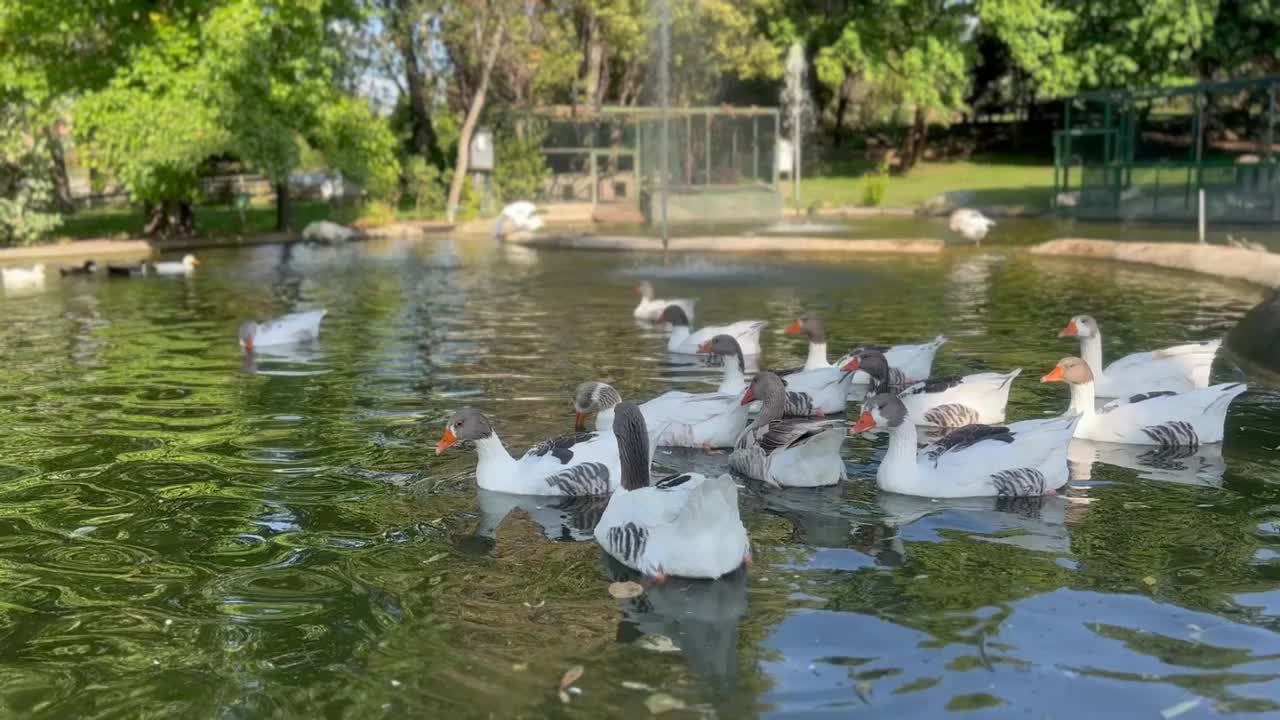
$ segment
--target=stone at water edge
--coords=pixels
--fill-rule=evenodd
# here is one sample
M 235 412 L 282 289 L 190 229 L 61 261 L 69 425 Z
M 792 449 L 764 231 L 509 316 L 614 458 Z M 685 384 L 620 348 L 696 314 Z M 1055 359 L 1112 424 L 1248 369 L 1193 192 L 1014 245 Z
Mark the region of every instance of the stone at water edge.
M 345 243 L 356 237 L 358 233 L 355 230 L 330 221 L 313 221 L 302 230 L 302 237 L 305 241 L 332 244 Z

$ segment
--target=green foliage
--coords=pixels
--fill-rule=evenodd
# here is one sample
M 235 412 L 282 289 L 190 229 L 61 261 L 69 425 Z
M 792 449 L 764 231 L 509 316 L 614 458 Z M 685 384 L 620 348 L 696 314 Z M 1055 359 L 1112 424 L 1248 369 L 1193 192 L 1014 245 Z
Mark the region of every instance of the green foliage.
M 42 239 L 61 224 L 61 217 L 54 207 L 54 190 L 48 153 L 43 134 L 39 132 L 29 108 L 14 104 L 8 108 L 9 112 L 0 115 L 0 245 L 18 244 L 23 245 L 30 244 Z
M 496 143 L 496 164 L 493 180 L 497 196 L 504 202 L 535 198 L 542 194 L 549 171 L 545 157 L 541 151 L 544 136 L 542 132 L 530 130 L 523 140 L 513 133 L 499 133 Z
M 317 125 L 314 129 L 315 140 L 332 167 L 363 188 L 370 198 L 393 202 L 398 192 L 400 167 L 396 155 L 397 141 L 388 124 L 374 115 L 365 102 L 356 98 L 337 96 L 317 109 Z
M 352 224 L 361 227 L 371 227 L 390 224 L 396 221 L 398 217 L 397 209 L 388 202 L 377 200 L 369 200 L 358 204 L 356 218 Z
M 404 180 L 407 193 L 413 203 L 416 214 L 437 213 L 444 211 L 446 188 L 443 182 L 444 176 L 440 170 L 420 156 L 411 156 L 404 164 Z
M 886 193 L 889 176 L 889 168 L 886 162 L 882 162 L 877 165 L 874 173 L 866 175 L 862 183 L 863 188 L 862 201 L 863 206 L 878 207 L 882 205 Z

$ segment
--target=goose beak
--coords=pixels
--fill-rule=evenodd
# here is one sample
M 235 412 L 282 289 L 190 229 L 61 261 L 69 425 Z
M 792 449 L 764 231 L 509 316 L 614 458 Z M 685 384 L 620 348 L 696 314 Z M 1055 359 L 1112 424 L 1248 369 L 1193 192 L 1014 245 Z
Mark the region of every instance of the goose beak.
M 742 399 L 740 403 L 742 405 L 747 405 L 754 401 L 754 396 L 751 388 L 749 386 L 744 394 Z
M 448 448 L 456 443 L 457 439 L 452 430 L 452 428 L 446 428 L 436 448 L 435 453 L 437 456 L 443 453 Z
M 856 371 L 860 369 L 860 362 L 859 358 L 855 357 L 849 360 L 842 368 L 843 371 L 850 372 Z
M 1078 336 L 1078 329 L 1074 320 L 1071 320 L 1063 330 L 1058 335 L 1058 337 L 1074 337 Z
M 1051 371 L 1040 379 L 1042 383 L 1049 382 L 1061 382 L 1065 380 L 1061 367 L 1056 367 Z
M 702 343 L 698 345 L 697 352 L 700 354 L 709 354 L 711 351 L 711 345 L 710 340 Z
M 253 343 L 251 339 L 246 339 L 241 341 L 242 348 L 245 352 L 252 353 L 254 349 L 253 347 Z
M 575 416 L 575 432 L 585 432 L 586 428 L 586 413 L 577 412 Z
M 201 265 L 201 261 L 197 258 L 193 258 L 191 263 L 193 267 L 197 267 Z
M 854 434 L 861 433 L 874 427 L 876 423 L 871 413 L 869 412 L 863 412 L 855 424 L 851 428 L 851 433 Z
M 784 334 L 800 334 L 802 330 L 799 320 L 795 320 L 784 329 Z

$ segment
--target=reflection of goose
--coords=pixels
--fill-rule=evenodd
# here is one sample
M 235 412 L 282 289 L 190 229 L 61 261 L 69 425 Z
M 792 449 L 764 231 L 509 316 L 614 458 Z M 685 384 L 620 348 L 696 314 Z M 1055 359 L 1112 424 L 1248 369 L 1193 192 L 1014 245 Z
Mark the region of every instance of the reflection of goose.
M 1213 443 L 1194 448 L 1180 447 L 1165 448 L 1090 441 L 1076 439 L 1069 448 L 1069 459 L 1072 463 L 1073 479 L 1086 480 L 1092 477 L 1092 466 L 1095 462 L 1134 470 L 1140 478 L 1181 484 L 1221 487 L 1226 467 L 1221 444 Z
M 661 584 L 649 586 L 642 595 L 623 601 L 618 636 L 620 642 L 635 642 L 643 636 L 659 636 L 667 638 L 684 656 L 694 674 L 707 678 L 714 678 L 731 685 L 736 678 L 738 659 L 738 626 L 747 609 L 746 572 L 738 571 L 715 581 L 672 578 Z M 639 580 L 638 575 L 606 556 L 609 575 L 614 581 Z
M 477 499 L 481 517 L 475 534 L 487 537 L 493 537 L 495 529 L 514 510 L 521 509 L 528 513 L 532 520 L 541 526 L 549 539 L 555 540 L 592 541 L 592 533 L 608 502 L 608 496 L 546 496 L 520 495 L 477 488 Z
M 996 222 L 986 217 L 978 210 L 967 208 L 956 209 L 950 216 L 948 223 L 949 229 L 960 234 L 967 239 L 979 245 Z
M 944 514 L 955 514 L 964 518 L 964 526 L 973 530 L 968 536 L 985 541 L 1010 545 L 1041 552 L 1064 553 L 1070 551 L 1070 539 L 1065 527 L 1067 500 L 1061 497 L 993 497 L 953 498 L 940 500 L 889 493 L 879 493 L 875 503 L 884 513 L 881 523 L 896 530 L 886 534 L 894 551 L 903 557 L 907 553 L 899 538 L 904 532 L 910 536 L 913 532 L 908 527 L 929 517 Z M 945 525 L 954 527 L 955 522 L 943 521 Z

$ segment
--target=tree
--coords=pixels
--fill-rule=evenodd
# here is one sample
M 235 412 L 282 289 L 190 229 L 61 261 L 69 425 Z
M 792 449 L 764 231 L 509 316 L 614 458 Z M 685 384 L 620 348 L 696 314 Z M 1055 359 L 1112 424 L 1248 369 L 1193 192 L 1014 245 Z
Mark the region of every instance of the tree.
M 33 123 L 28 119 L 32 109 L 10 100 L 6 105 L 6 112 L 0 115 L 0 246 L 11 244 L 28 244 L 41 238 L 58 226 L 62 220 L 55 205 L 55 191 L 49 155 L 43 145 L 48 141 L 43 134 L 30 132 Z
M 102 89 L 87 94 L 76 106 L 76 133 L 85 142 L 89 164 L 111 174 L 149 209 L 148 234 L 191 233 L 194 223 L 192 208 L 200 165 L 211 156 L 230 155 L 267 176 L 276 185 L 280 225 L 287 224 L 287 175 L 298 164 L 298 136 L 302 136 L 372 194 L 395 194 L 394 183 L 385 182 L 388 168 L 395 174 L 394 138 L 363 102 L 336 91 L 332 82 L 335 59 L 325 50 L 329 22 L 350 10 L 344 4 L 313 1 L 277 5 L 261 0 L 228 0 L 211 4 L 205 13 L 193 16 L 154 13 L 147 17 L 152 30 L 149 41 L 132 47 L 121 66 Z

